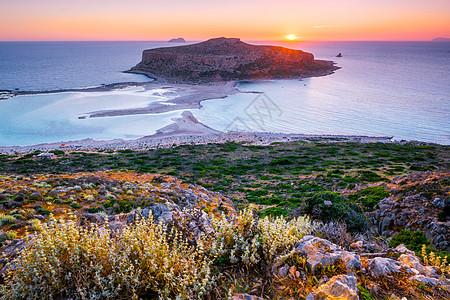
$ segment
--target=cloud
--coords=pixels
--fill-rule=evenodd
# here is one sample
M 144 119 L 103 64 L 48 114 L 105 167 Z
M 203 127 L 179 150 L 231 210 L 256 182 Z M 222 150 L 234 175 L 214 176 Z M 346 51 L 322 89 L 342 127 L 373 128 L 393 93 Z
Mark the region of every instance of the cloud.
M 332 25 L 314 25 L 316 26 L 311 26 L 316 29 L 327 28 L 335 27 L 339 27 L 340 26 Z

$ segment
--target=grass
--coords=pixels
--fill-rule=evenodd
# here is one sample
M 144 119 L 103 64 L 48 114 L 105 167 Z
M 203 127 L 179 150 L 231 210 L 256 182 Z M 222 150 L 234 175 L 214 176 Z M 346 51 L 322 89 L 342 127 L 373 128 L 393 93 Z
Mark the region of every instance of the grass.
M 413 173 L 417 170 L 429 170 L 431 165 L 434 171 L 449 169 L 449 146 L 410 144 L 386 144 L 376 143 L 360 144 L 344 142 L 340 143 L 293 143 L 277 143 L 267 146 L 255 146 L 236 143 L 179 146 L 175 148 L 138 151 L 129 149 L 96 153 L 55 151 L 59 158 L 52 160 L 36 160 L 32 157 L 39 152 L 24 155 L 0 156 L 0 167 L 7 174 L 65 173 L 127 169 L 145 173 L 157 173 L 176 176 L 189 183 L 194 183 L 219 192 L 242 203 L 253 203 L 265 205 L 282 204 L 282 212 L 290 212 L 317 193 L 324 191 L 336 191 L 343 192 L 376 183 L 386 182 L 395 176 Z M 362 206 L 364 211 L 372 211 L 387 193 L 379 188 L 370 188 L 362 192 L 358 192 L 349 197 L 349 201 Z M 118 201 L 112 201 L 112 206 Z

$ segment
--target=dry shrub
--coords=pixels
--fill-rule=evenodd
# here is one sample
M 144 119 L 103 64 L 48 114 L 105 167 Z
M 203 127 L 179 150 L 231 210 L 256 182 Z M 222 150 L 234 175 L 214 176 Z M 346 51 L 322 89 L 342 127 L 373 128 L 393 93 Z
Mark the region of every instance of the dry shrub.
M 317 228 L 311 222 L 308 217 L 300 217 L 287 221 L 283 216 L 272 218 L 267 217 L 259 219 L 253 210 L 245 209 L 231 219 L 224 217 L 213 219 L 214 234 L 214 238 L 218 244 L 220 249 L 219 255 L 223 258 L 229 259 L 233 263 L 242 263 L 247 266 L 257 265 L 260 262 L 267 264 L 271 262 L 276 256 L 290 250 L 295 243 L 304 236 L 312 232 Z
M 74 299 L 138 299 L 138 297 L 158 297 L 164 299 L 197 299 L 209 294 L 216 284 L 216 278 L 221 275 L 218 268 L 212 269 L 214 262 L 219 264 L 222 259 L 238 264 L 240 268 L 270 263 L 275 257 L 290 250 L 297 240 L 316 229 L 306 217 L 301 217 L 288 221 L 281 217 L 273 219 L 267 218 L 259 219 L 252 210 L 245 210 L 231 219 L 225 216 L 213 218 L 211 230 L 207 232 L 200 230 L 195 236 L 195 244 L 182 230 L 173 225 L 169 230 L 165 225 L 157 224 L 150 220 L 138 220 L 134 225 L 124 226 L 121 234 L 114 234 L 105 223 L 101 228 L 94 224 L 89 228 L 77 226 L 74 222 L 59 224 L 53 219 L 51 225 L 43 224 L 33 243 L 21 253 L 15 265 L 6 275 L 5 283 L 0 289 L 4 299 L 51 299 L 55 297 L 64 297 Z
M 165 227 L 146 220 L 140 220 L 133 226 L 125 227 L 122 234 L 113 238 L 107 227 L 99 229 L 95 225 L 89 229 L 77 226 L 73 223 L 63 224 L 44 225 L 40 234 L 36 236 L 34 243 L 24 250 L 16 261 L 16 265 L 7 275 L 6 284 L 1 287 L 2 299 L 51 299 L 56 296 L 78 299 L 136 299 L 140 296 L 151 294 L 164 298 L 199 298 L 212 287 L 214 281 L 211 275 L 211 265 L 214 260 L 215 250 L 211 243 L 207 244 L 200 238 L 196 247 L 188 245 L 176 230 L 168 231 Z

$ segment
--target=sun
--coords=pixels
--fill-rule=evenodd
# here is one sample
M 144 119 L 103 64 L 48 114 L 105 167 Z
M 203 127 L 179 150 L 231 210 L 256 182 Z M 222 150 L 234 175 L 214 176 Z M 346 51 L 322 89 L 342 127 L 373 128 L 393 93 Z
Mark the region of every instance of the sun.
M 290 34 L 286 36 L 286 39 L 290 41 L 293 41 L 297 39 L 296 35 L 294 34 Z

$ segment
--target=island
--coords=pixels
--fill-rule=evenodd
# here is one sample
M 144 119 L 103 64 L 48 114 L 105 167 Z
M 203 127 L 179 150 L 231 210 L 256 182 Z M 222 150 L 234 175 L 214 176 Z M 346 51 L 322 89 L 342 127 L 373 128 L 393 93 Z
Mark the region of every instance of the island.
M 433 42 L 450 42 L 450 38 L 440 37 L 432 39 Z
M 168 41 L 170 43 L 184 43 L 186 42 L 184 38 L 175 38 Z
M 243 80 L 300 78 L 322 76 L 332 74 L 338 67 L 331 61 L 316 60 L 313 54 L 302 51 L 278 46 L 262 45 L 253 45 L 243 42 L 237 38 L 230 38 L 220 37 L 203 42 L 184 46 L 169 47 L 143 50 L 142 61 L 127 72 L 143 74 L 161 81 L 176 83 L 187 83 L 191 84 Z

